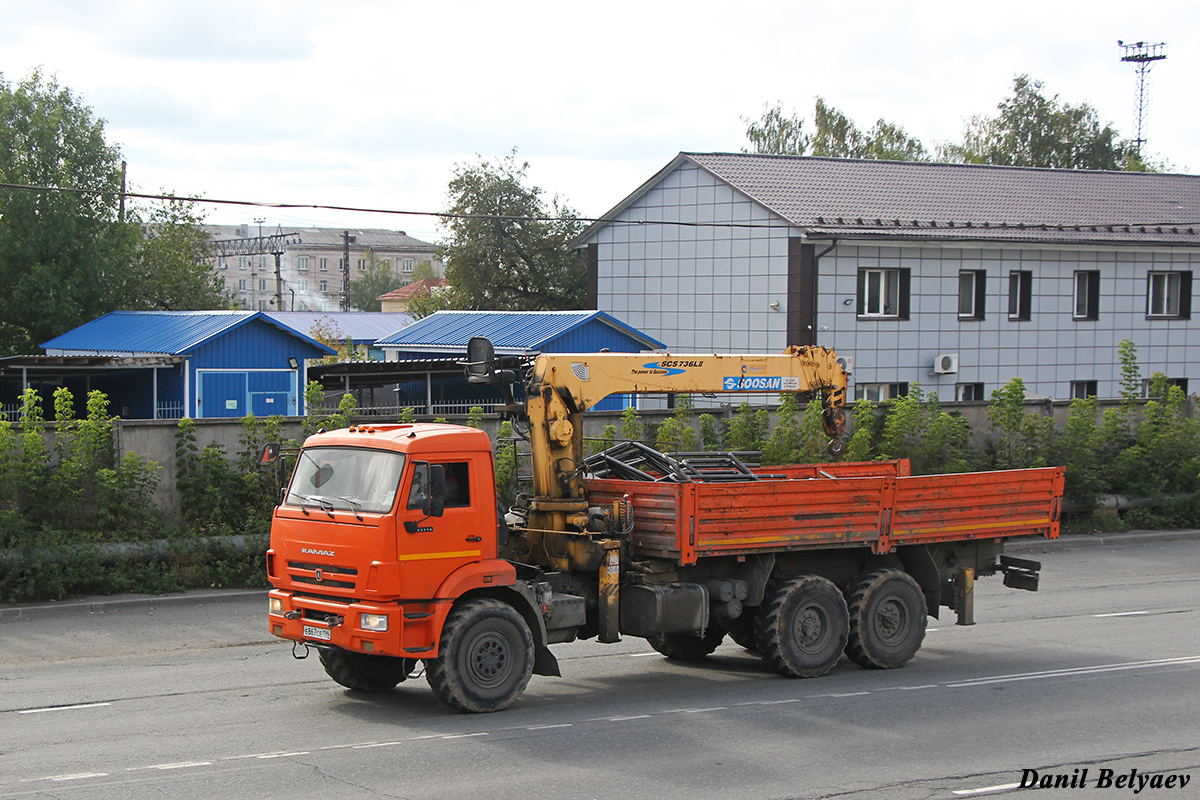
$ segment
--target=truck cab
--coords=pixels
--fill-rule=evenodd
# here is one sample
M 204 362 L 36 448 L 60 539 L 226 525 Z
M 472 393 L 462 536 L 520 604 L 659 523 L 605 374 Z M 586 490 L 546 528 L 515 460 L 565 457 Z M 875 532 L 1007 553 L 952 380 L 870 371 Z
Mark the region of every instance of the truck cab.
M 349 652 L 414 659 L 436 656 L 438 645 L 436 634 L 452 601 L 474 588 L 511 586 L 516 582 L 513 565 L 498 559 L 498 522 L 490 439 L 480 430 L 440 424 L 401 424 L 357 427 L 311 436 L 299 454 L 293 475 L 275 512 L 267 561 L 270 591 L 270 624 L 274 635 Z

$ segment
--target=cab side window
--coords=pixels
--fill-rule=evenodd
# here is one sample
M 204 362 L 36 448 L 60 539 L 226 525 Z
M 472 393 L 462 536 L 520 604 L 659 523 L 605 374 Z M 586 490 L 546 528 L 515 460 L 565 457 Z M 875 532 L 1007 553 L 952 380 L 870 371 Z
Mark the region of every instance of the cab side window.
M 469 507 L 471 503 L 470 483 L 469 478 L 470 474 L 468 462 L 448 462 L 443 464 L 445 475 L 445 489 L 444 502 L 446 508 Z

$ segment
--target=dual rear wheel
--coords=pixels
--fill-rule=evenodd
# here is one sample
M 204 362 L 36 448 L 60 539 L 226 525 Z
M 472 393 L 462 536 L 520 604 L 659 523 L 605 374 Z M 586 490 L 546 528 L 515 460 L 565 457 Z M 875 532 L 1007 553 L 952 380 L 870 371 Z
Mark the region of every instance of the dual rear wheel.
M 885 669 L 900 667 L 913 657 L 922 643 L 926 626 L 927 609 L 923 593 L 911 576 L 899 569 L 883 568 L 863 573 L 853 581 L 844 595 L 830 580 L 814 575 L 793 576 L 775 583 L 756 616 L 753 642 L 765 661 L 781 674 L 791 677 L 816 677 L 830 671 L 843 653 L 862 667 Z

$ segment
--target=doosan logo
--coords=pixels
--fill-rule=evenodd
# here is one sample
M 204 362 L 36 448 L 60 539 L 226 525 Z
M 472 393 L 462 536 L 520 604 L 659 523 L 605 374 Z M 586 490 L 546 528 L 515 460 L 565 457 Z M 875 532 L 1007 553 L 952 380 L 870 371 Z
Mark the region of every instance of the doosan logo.
M 335 553 L 334 551 L 313 549 L 309 548 L 302 548 L 301 551 L 304 554 L 334 557 Z

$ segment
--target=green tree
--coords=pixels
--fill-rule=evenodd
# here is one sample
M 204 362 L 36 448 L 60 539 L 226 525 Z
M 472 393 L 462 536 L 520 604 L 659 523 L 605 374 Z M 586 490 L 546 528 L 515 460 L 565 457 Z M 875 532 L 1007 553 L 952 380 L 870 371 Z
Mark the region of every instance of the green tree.
M 456 165 L 449 187 L 450 205 L 443 220 L 449 235 L 439 244 L 452 292 L 453 307 L 462 309 L 539 310 L 580 309 L 587 303 L 586 270 L 583 260 L 566 246 L 583 228 L 574 211 L 555 196 L 549 206 L 543 201 L 541 188 L 526 186 L 527 163 L 517 163 L 515 152 L 494 162 L 484 161 L 468 165 Z
M 358 275 L 349 284 L 349 307 L 362 311 L 377 312 L 381 310 L 381 302 L 377 298 L 381 295 L 399 288 L 404 282 L 394 271 L 390 260 L 380 258 L 368 248 L 365 255 L 365 265 Z
M 742 117 L 747 126 L 745 135 L 753 148 L 747 152 L 767 154 L 802 155 L 860 159 L 879 159 L 913 161 L 929 160 L 928 151 L 919 140 L 911 136 L 900 126 L 880 118 L 869 130 L 863 131 L 840 110 L 818 96 L 815 101 L 812 134 L 805 133 L 803 118 L 797 115 L 785 116 L 780 105 L 765 109 L 762 117 L 755 122 Z
M 413 283 L 423 280 L 436 278 L 438 277 L 433 267 L 432 261 L 428 259 L 422 259 L 416 263 L 410 276 L 409 280 Z
M 1043 82 L 1021 75 L 1014 78 L 1012 93 L 998 104 L 996 117 L 974 116 L 967 122 L 963 143 L 944 146 L 939 154 L 948 160 L 969 163 L 1075 169 L 1112 170 L 1139 165 L 1128 158 L 1132 149 L 1129 142 L 1118 139 L 1118 132 L 1109 124 L 1101 126 L 1096 110 L 1087 102 L 1076 105 L 1045 95 Z
M 208 234 L 200 227 L 204 219 L 190 201 L 170 200 L 154 206 L 144 212 L 135 212 L 134 223 L 145 214 L 144 234 L 126 277 L 121 305 L 124 309 L 169 310 L 205 310 L 229 308 L 233 301 L 232 295 L 226 291 L 223 278 L 216 276 L 209 263 Z
M 450 286 L 438 286 L 425 290 L 420 290 L 411 297 L 408 304 L 406 313 L 415 319 L 420 319 L 437 311 L 457 308 L 455 296 Z
M 798 115 L 785 116 L 781 104 L 768 108 L 764 103 L 764 113 L 759 120 L 753 121 L 745 117 L 741 118 L 746 127 L 746 137 L 750 144 L 750 149 L 743 148 L 743 152 L 759 154 L 804 155 L 809 148 L 809 137 L 803 130 L 804 120 Z
M 117 148 L 106 143 L 104 125 L 76 95 L 35 69 L 25 80 L 13 86 L 0 75 L 0 181 L 46 189 L 0 189 L 0 355 L 32 352 L 38 344 L 118 307 L 125 282 L 122 277 L 136 241 L 135 227 L 119 225 L 119 200 L 122 183 L 121 157 Z

